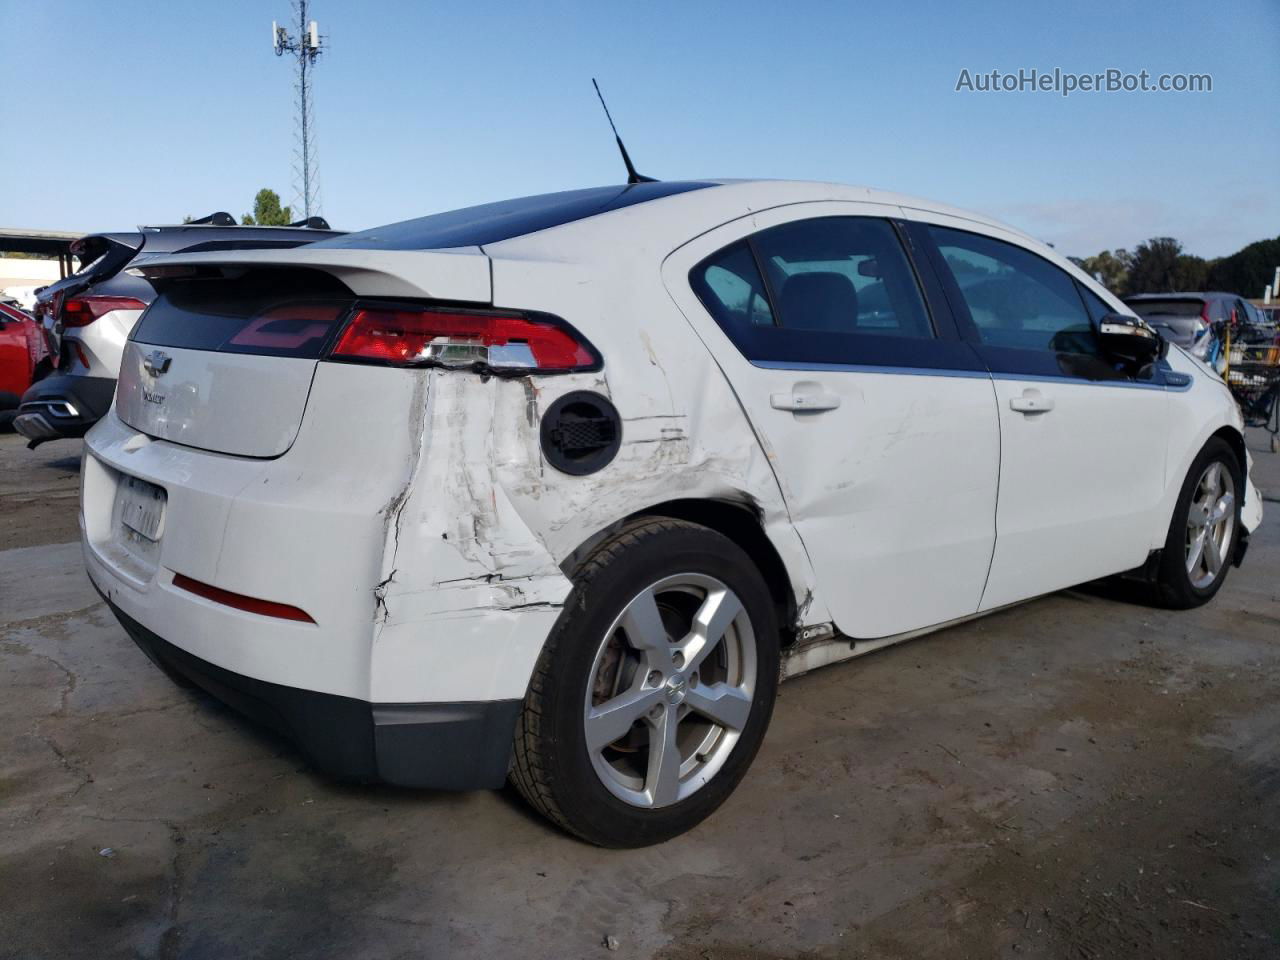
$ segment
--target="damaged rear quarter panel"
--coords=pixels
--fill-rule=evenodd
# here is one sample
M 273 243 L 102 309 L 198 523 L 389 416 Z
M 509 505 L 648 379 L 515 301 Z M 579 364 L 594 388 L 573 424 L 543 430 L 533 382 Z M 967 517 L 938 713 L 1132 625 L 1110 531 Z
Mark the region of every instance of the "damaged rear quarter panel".
M 632 514 L 671 500 L 704 499 L 740 503 L 759 516 L 783 560 L 806 622 L 823 621 L 825 611 L 812 601 L 807 559 L 786 514 L 773 472 L 718 365 L 691 332 L 662 285 L 656 255 L 651 271 L 638 274 L 629 257 L 568 263 L 493 254 L 494 306 L 544 311 L 565 319 L 591 341 L 605 359 L 599 372 L 514 378 L 486 376 L 467 371 L 431 370 L 422 415 L 422 452 L 388 532 L 373 668 L 375 700 L 405 699 L 411 685 L 414 698 L 451 700 L 521 697 L 538 656 L 572 586 L 561 567 L 583 544 Z M 540 417 L 555 399 L 574 390 L 592 390 L 610 398 L 622 416 L 622 442 L 615 460 L 592 475 L 572 476 L 554 470 L 540 453 Z
M 705 349 L 691 337 L 662 288 L 655 255 L 652 272 L 637 271 L 634 263 L 650 260 L 644 252 L 576 264 L 494 256 L 495 301 L 501 304 L 543 310 L 565 318 L 591 340 L 605 360 L 600 373 L 534 378 L 528 389 L 538 417 L 500 416 L 493 424 L 498 482 L 557 563 L 600 530 L 649 506 L 674 499 L 711 498 L 735 501 L 759 510 L 767 520 L 778 515 L 781 504 L 772 474 L 727 384 Z M 610 398 L 622 419 L 622 443 L 615 459 L 598 472 L 577 478 L 560 473 L 544 461 L 538 446 L 538 418 L 557 397 L 574 390 L 593 390 Z

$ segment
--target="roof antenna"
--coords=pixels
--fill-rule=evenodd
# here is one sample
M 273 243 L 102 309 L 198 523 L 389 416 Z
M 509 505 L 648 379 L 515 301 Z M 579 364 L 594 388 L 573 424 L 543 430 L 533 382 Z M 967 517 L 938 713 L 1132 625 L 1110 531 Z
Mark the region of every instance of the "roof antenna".
M 628 185 L 646 182 L 657 182 L 655 178 L 642 175 L 637 172 L 618 133 L 596 80 L 592 78 L 593 85 L 612 129 L 625 166 L 628 173 Z

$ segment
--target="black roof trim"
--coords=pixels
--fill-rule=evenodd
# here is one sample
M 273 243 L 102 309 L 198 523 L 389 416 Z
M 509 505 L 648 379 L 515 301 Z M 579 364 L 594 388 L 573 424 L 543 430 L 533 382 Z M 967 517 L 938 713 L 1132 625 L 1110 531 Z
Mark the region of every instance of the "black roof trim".
M 320 246 L 349 248 L 407 250 L 478 246 L 495 243 L 643 203 L 686 192 L 717 186 L 715 182 L 693 181 L 655 181 L 583 189 L 517 198 L 448 211 L 378 227 L 319 242 Z

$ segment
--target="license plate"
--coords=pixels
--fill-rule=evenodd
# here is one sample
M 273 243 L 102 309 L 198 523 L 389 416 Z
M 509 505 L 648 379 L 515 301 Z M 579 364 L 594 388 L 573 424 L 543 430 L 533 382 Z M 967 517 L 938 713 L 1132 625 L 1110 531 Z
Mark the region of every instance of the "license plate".
M 165 491 L 160 487 L 135 477 L 125 477 L 119 488 L 120 519 L 125 528 L 153 543 L 160 539 L 166 497 Z

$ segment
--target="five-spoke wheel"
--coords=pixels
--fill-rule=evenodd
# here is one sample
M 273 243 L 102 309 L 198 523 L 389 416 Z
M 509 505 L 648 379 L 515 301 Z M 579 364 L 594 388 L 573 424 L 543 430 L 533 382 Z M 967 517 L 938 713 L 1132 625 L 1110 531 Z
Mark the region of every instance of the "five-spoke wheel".
M 649 516 L 626 525 L 598 546 L 574 576 L 574 589 L 536 667 L 517 730 L 512 780 L 536 809 L 583 838 L 605 846 L 636 846 L 660 841 L 690 829 L 722 804 L 749 767 L 769 722 L 778 680 L 780 638 L 774 599 L 755 564 L 738 545 L 710 529 L 681 520 Z
M 1215 437 L 1210 439 L 1193 462 L 1181 488 L 1162 555 L 1156 583 L 1159 597 L 1167 605 L 1174 608 L 1194 607 L 1207 602 L 1223 584 L 1236 551 L 1236 542 L 1240 534 L 1240 493 L 1243 489 L 1242 468 L 1234 450 L 1223 438 Z
M 749 616 L 735 592 L 713 576 L 682 572 L 645 587 L 625 606 L 602 639 L 591 670 L 592 682 L 585 697 L 584 733 L 594 769 L 606 787 L 621 800 L 640 807 L 662 807 L 686 798 L 713 778 L 734 747 L 751 714 L 756 678 L 755 640 Z
M 1185 552 L 1187 573 L 1193 586 L 1201 590 L 1211 584 L 1227 561 L 1235 526 L 1235 482 L 1230 472 L 1221 461 L 1215 460 L 1205 468 L 1199 480 L 1188 511 L 1186 548 Z

